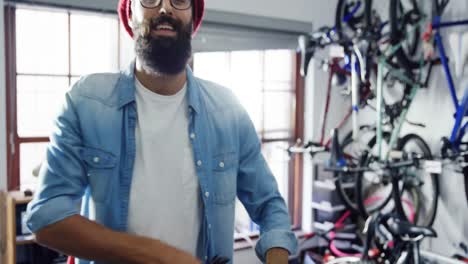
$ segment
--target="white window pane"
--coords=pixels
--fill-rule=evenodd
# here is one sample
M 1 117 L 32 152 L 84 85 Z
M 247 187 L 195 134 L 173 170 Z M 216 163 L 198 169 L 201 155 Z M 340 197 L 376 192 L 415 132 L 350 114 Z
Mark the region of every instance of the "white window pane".
M 285 91 L 294 92 L 294 89 L 291 81 L 266 81 L 264 85 L 265 91 Z
M 229 52 L 204 52 L 202 53 L 195 53 L 194 58 L 194 75 L 200 78 L 214 82 L 227 87 L 231 89 L 231 78 L 234 78 L 230 71 L 230 57 Z
M 231 73 L 234 79 L 240 78 L 246 81 L 263 81 L 263 51 L 237 51 L 231 53 Z
M 63 12 L 16 9 L 16 45 L 17 73 L 24 73 L 63 74 L 68 74 L 68 21 L 67 14 Z
M 280 129 L 282 130 L 277 130 L 263 131 L 263 138 L 268 139 L 289 139 L 292 137 L 293 137 L 292 131 L 285 129 Z
M 120 70 L 122 70 L 126 69 L 131 61 L 135 58 L 134 43 L 133 39 L 130 36 L 126 31 L 123 26 L 122 23 L 119 23 L 120 27 Z
M 294 119 L 292 121 L 294 108 L 293 93 L 289 92 L 265 92 L 264 103 L 265 101 L 265 131 L 276 130 L 292 130 Z
M 265 80 L 270 81 L 291 81 L 293 74 L 293 60 L 294 52 L 287 50 L 269 50 L 265 52 Z
M 272 143 L 267 143 L 262 145 L 262 152 L 277 182 L 279 191 L 284 200 L 288 205 L 288 186 L 289 182 L 288 178 L 289 174 L 289 158 L 288 154 L 286 150 L 289 146 L 288 142 L 274 142 Z
M 79 77 L 71 77 L 70 84 L 70 88 L 74 86 L 73 85 L 81 78 Z
M 109 72 L 118 70 L 118 49 L 117 51 L 119 37 L 118 36 L 118 22 L 116 16 L 85 14 L 71 14 L 71 71 L 72 75 L 80 75 L 99 72 Z
M 38 168 L 43 161 L 46 157 L 46 150 L 48 143 L 24 143 L 20 145 L 20 185 L 22 190 L 28 189 L 35 190 L 37 182 L 37 177 L 33 176 L 33 171 Z
M 263 102 L 262 83 L 258 82 L 243 82 L 241 78 L 232 83 L 231 87 L 233 92 L 237 97 L 241 104 L 246 110 L 254 125 L 257 131 L 263 130 Z
M 17 106 L 18 128 L 18 133 L 20 137 L 42 137 L 49 136 L 55 116 L 63 103 L 64 95 L 69 89 L 69 81 L 67 77 L 44 77 L 22 76 L 17 76 Z

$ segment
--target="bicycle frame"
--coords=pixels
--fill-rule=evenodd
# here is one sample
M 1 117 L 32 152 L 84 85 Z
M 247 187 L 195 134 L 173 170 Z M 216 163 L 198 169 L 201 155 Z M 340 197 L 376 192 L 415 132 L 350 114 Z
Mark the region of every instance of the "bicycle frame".
M 319 142 L 321 146 L 329 147 L 331 143 L 331 137 L 330 135 L 325 142 L 325 131 L 327 123 L 328 116 L 330 104 L 333 76 L 336 74 L 342 74 L 348 76 L 349 72 L 342 68 L 339 64 L 340 58 L 333 58 L 329 64 L 330 69 L 329 70 L 329 74 L 327 90 L 327 94 L 323 116 L 321 127 L 321 133 Z M 351 110 L 350 108 L 344 118 L 340 122 L 337 127 L 339 129 L 345 125 L 351 114 Z
M 406 119 L 407 113 L 413 99 L 416 94 L 417 90 L 423 86 L 423 84 L 415 82 L 402 73 L 394 69 L 381 57 L 378 64 L 377 89 L 377 137 L 379 160 L 387 160 L 391 151 L 394 147 L 400 133 L 403 123 Z M 440 56 L 440 60 L 444 70 L 448 84 L 448 86 L 455 110 L 455 122 L 449 139 L 452 147 L 458 152 L 462 139 L 468 127 L 468 121 L 463 122 L 464 117 L 468 115 L 468 88 L 465 89 L 463 97 L 460 102 L 457 96 L 456 90 L 442 38 L 441 34 L 439 29 L 444 28 L 464 25 L 468 26 L 468 20 L 445 22 L 441 23 L 441 16 L 436 16 L 431 24 L 432 28 L 435 29 L 434 38 L 436 46 Z M 403 110 L 396 126 L 391 133 L 391 138 L 389 144 L 389 149 L 386 153 L 382 153 L 382 119 L 383 111 L 382 107 L 383 103 L 383 72 L 384 68 L 390 69 L 390 74 L 397 78 L 401 81 L 412 86 L 407 105 Z M 390 56 L 402 45 L 401 44 L 391 47 Z M 429 69 L 429 76 L 432 69 Z
M 411 80 L 405 75 L 399 71 L 394 69 L 390 65 L 385 62 L 385 58 L 379 58 L 377 78 L 377 136 L 378 156 L 379 160 L 384 161 L 388 160 L 390 155 L 391 151 L 395 145 L 400 134 L 401 129 L 405 121 L 410 107 L 417 92 L 421 88 L 420 84 L 415 83 Z M 385 68 L 389 69 L 389 73 L 393 76 L 397 78 L 404 83 L 409 84 L 412 86 L 407 103 L 400 115 L 396 125 L 392 130 L 390 139 L 388 149 L 386 153 L 382 153 L 383 130 L 383 113 L 384 115 L 383 107 L 384 103 L 383 94 L 383 72 Z M 396 52 L 395 48 L 392 52 Z
M 464 25 L 468 27 L 468 20 L 457 21 L 447 22 L 441 22 L 441 16 L 435 16 L 431 25 L 435 32 L 434 36 L 436 45 L 440 55 L 440 57 L 448 84 L 448 86 L 455 110 L 455 122 L 449 139 L 452 146 L 458 153 L 462 139 L 468 126 L 468 121 L 463 124 L 463 118 L 468 115 L 468 88 L 465 89 L 461 102 L 457 96 L 456 89 L 450 69 L 446 52 L 442 37 L 440 31 L 441 28 L 460 26 Z
M 352 60 L 351 59 L 351 64 L 348 64 L 343 67 L 339 64 L 339 59 L 334 57 L 329 65 L 330 68 L 328 82 L 327 94 L 322 122 L 320 140 L 320 145 L 328 148 L 332 142 L 332 138 L 330 135 L 325 141 L 325 132 L 329 109 L 331 96 L 332 81 L 335 74 L 341 74 L 351 77 L 351 86 L 352 106 L 347 109 L 346 114 L 343 118 L 335 128 L 340 130 L 348 121 L 352 116 L 353 127 L 353 136 L 357 134 L 354 131 L 358 131 L 359 127 L 357 121 L 357 117 L 359 109 L 359 101 L 361 97 L 365 101 L 371 94 L 371 90 L 366 90 L 361 94 L 359 94 L 358 83 L 357 79 L 360 74 L 360 70 L 358 68 L 358 63 Z M 347 69 L 348 65 L 351 69 L 351 73 Z

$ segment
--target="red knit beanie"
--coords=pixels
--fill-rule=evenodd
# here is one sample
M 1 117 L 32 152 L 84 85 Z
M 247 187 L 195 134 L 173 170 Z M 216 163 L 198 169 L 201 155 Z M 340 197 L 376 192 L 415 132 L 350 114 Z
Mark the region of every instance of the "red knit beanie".
M 138 0 L 119 0 L 118 11 L 120 19 L 122 22 L 124 27 L 130 36 L 133 38 L 133 31 L 129 25 L 129 21 L 131 13 L 131 1 L 140 1 Z M 204 13 L 204 0 L 193 0 L 193 10 L 194 8 L 193 17 L 193 31 L 192 36 L 194 36 L 198 30 L 201 24 Z

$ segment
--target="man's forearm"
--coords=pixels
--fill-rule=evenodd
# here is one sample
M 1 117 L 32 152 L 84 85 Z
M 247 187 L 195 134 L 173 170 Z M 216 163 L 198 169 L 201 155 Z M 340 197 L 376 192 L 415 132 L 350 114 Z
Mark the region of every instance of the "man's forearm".
M 287 264 L 288 262 L 288 258 L 289 254 L 287 250 L 282 248 L 272 248 L 267 251 L 266 259 L 266 263 L 269 264 L 277 264 L 275 263 L 282 264 Z
M 94 260 L 112 263 L 178 263 L 174 260 L 178 261 L 183 260 L 187 263 L 196 263 L 196 259 L 188 254 L 159 241 L 147 238 L 114 231 L 87 219 L 81 216 L 75 215 L 39 230 L 36 234 L 36 238 L 37 242 L 51 248 L 72 256 L 90 260 Z

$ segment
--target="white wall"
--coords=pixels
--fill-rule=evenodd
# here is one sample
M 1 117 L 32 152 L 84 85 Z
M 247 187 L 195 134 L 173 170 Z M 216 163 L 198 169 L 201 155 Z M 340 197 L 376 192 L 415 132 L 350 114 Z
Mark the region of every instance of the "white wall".
M 230 0 L 205 0 L 207 9 L 221 11 L 238 13 L 262 16 L 307 22 L 318 22 L 330 24 L 334 21 L 336 1 L 334 0 L 295 0 L 283 1 L 277 0 L 273 1 L 269 0 L 257 0 L 253 1 L 249 0 L 238 0 L 234 1 Z
M 0 62 L 0 190 L 6 189 L 6 129 L 6 125 L 5 121 L 6 117 L 5 115 L 6 103 L 5 96 L 6 98 L 5 89 L 5 57 L 4 50 L 5 52 L 4 41 L 4 12 L 3 5 L 4 1 L 0 0 Z
M 311 22 L 312 20 L 314 8 L 318 2 L 326 2 L 328 1 L 312 0 L 294 0 L 282 1 L 278 0 L 274 1 L 268 0 L 257 0 L 253 1 L 249 0 L 238 0 L 234 1 L 230 0 L 206 0 L 206 5 L 207 9 L 221 11 L 246 14 L 278 18 L 307 22 Z

